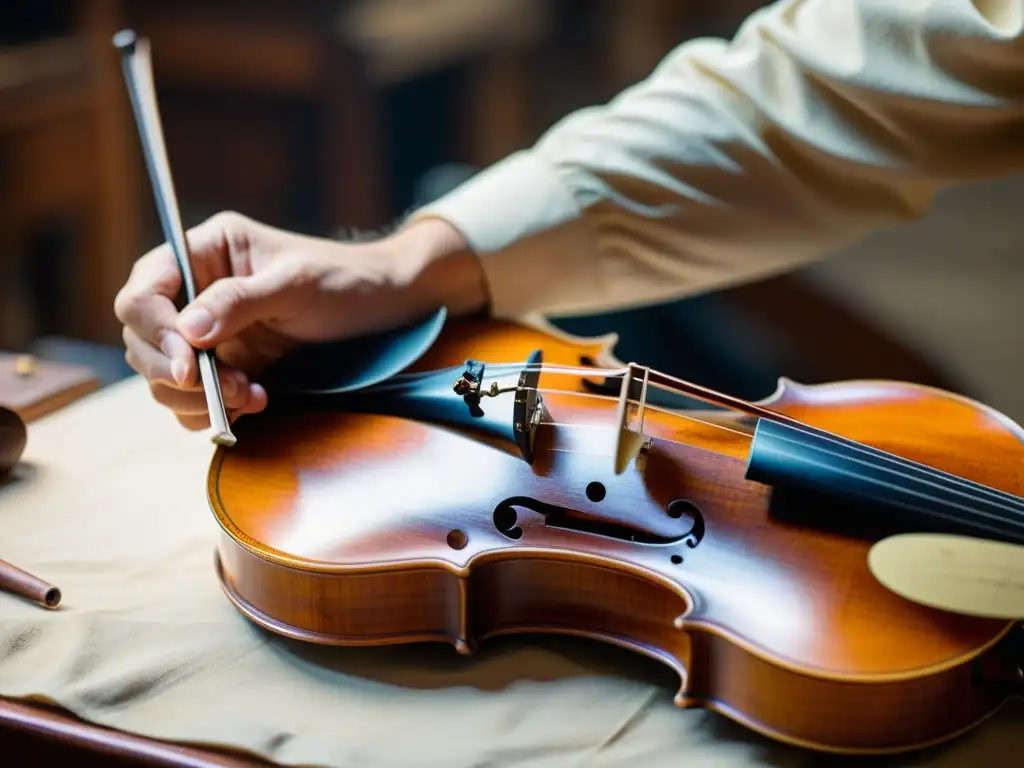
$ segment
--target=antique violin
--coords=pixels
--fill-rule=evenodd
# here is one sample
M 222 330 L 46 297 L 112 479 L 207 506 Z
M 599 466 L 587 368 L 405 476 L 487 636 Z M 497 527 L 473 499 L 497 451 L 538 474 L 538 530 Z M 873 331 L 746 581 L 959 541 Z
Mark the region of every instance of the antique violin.
M 771 738 L 818 750 L 847 753 L 899 752 L 935 744 L 967 731 L 1024 689 L 1024 635 L 1017 620 L 964 615 L 911 601 L 882 585 L 868 569 L 868 550 L 894 531 L 935 531 L 1024 545 L 1024 429 L 990 407 L 944 391 L 895 381 L 856 381 L 804 386 L 785 379 L 768 399 L 750 403 L 613 357 L 613 339 L 578 339 L 540 325 L 447 317 L 443 308 L 418 323 L 378 336 L 299 349 L 265 373 L 269 409 L 234 423 L 234 434 L 215 448 L 207 479 L 209 505 L 220 527 L 214 567 L 226 594 L 242 615 L 273 633 L 314 643 L 353 646 L 444 641 L 465 655 L 492 636 L 513 633 L 565 633 L 615 644 L 663 662 L 679 674 L 678 706 L 712 709 Z
M 468 654 L 489 636 L 521 632 L 559 632 L 605 640 L 660 660 L 679 673 L 678 706 L 712 708 L 766 735 L 798 745 L 837 752 L 892 752 L 930 745 L 967 730 L 1023 689 L 1024 634 L 1014 621 L 960 615 L 911 602 L 882 586 L 867 569 L 870 545 L 895 530 L 952 531 L 1024 544 L 1024 430 L 990 408 L 952 394 L 901 382 L 865 381 L 803 386 L 784 379 L 771 398 L 718 411 L 652 405 L 652 390 L 729 401 L 641 366 L 609 364 L 607 346 L 513 323 L 464 321 L 447 324 L 412 366 L 381 383 L 356 390 L 288 389 L 317 365 L 282 360 L 266 412 L 236 423 L 237 445 L 217 448 L 207 477 L 209 502 L 221 529 L 216 555 L 216 571 L 230 600 L 247 618 L 276 633 L 316 643 L 359 645 L 443 641 Z M 332 354 L 319 349 L 316 361 L 327 372 Z

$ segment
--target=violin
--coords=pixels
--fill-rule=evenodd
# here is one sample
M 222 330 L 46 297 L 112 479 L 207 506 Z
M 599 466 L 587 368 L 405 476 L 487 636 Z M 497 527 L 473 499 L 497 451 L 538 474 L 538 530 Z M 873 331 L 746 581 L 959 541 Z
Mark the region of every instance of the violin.
M 1023 689 L 1024 635 L 1015 622 L 959 615 L 910 602 L 882 586 L 867 569 L 868 548 L 891 530 L 960 530 L 1024 542 L 1024 429 L 984 405 L 942 391 L 895 381 L 857 381 L 805 386 L 787 380 L 765 401 L 720 411 L 653 406 L 646 393 L 656 388 L 694 395 L 692 387 L 643 366 L 594 363 L 610 356 L 606 345 L 507 322 L 459 321 L 446 325 L 413 366 L 376 385 L 349 391 L 271 389 L 269 410 L 236 423 L 237 445 L 216 448 L 206 482 L 211 509 L 220 527 L 215 569 L 227 596 L 243 615 L 274 633 L 314 643 L 351 646 L 446 641 L 465 655 L 496 634 L 556 632 L 603 640 L 657 659 L 677 671 L 681 682 L 675 700 L 680 707 L 707 707 L 782 742 L 835 752 L 894 752 L 930 745 L 966 731 Z
M 225 593 L 240 614 L 272 633 L 312 643 L 351 647 L 440 641 L 467 655 L 494 636 L 518 633 L 560 633 L 607 642 L 658 660 L 678 673 L 677 706 L 713 710 L 775 740 L 829 753 L 894 753 L 935 745 L 968 731 L 1024 689 L 1024 633 L 1018 620 L 960 614 L 907 599 L 874 578 L 867 562 L 871 546 L 895 532 L 931 530 L 1024 545 L 1024 428 L 991 408 L 953 393 L 897 381 L 850 381 L 806 386 L 783 378 L 772 396 L 750 403 L 614 357 L 614 338 L 580 339 L 543 325 L 478 318 L 450 319 L 443 308 L 417 323 L 381 335 L 298 349 L 264 374 L 269 408 L 229 426 L 214 419 L 216 445 L 206 480 L 209 506 L 219 526 L 214 568 Z M 158 200 L 171 195 L 168 173 L 153 173 L 154 111 L 136 110 Z M 187 271 L 184 239 L 176 229 L 167 233 Z

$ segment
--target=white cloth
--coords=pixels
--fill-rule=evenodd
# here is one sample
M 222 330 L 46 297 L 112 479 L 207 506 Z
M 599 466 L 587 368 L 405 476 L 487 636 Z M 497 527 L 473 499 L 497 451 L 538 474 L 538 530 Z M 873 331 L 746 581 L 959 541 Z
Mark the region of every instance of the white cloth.
M 807 264 L 882 227 L 922 216 L 939 190 L 960 182 L 1000 177 L 1024 170 L 1024 0 L 782 0 L 753 13 L 732 41 L 697 39 L 678 45 L 648 78 L 604 105 L 580 110 L 556 124 L 533 146 L 492 166 L 413 217 L 436 216 L 451 222 L 483 258 L 496 316 L 587 313 L 672 299 L 766 276 Z
M 164 409 L 153 404 L 143 380 L 129 379 L 32 425 L 21 482 L 0 489 L 0 556 L 61 586 L 65 602 L 55 613 L 0 593 L 0 695 L 49 700 L 92 722 L 166 740 L 232 747 L 285 764 L 339 768 L 678 768 L 809 768 L 822 765 L 823 757 L 773 744 L 709 712 L 677 710 L 672 701 L 677 679 L 656 663 L 612 647 L 559 638 L 494 641 L 473 657 L 461 657 L 450 647 L 362 649 L 304 647 L 257 630 L 237 613 L 219 589 L 212 558 L 216 525 L 206 503 L 205 482 L 210 448 L 204 436 L 184 432 Z M 1024 749 L 1023 706 L 1011 706 L 970 735 L 939 751 L 872 765 L 905 768 L 997 768 L 1018 764 Z

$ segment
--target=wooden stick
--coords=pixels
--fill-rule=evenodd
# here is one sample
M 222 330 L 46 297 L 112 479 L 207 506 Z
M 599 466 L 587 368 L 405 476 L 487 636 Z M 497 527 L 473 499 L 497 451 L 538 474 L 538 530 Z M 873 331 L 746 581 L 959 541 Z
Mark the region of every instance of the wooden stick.
M 0 559 L 0 591 L 23 597 L 47 608 L 54 609 L 59 605 L 62 599 L 62 594 L 60 589 L 25 571 Z
M 155 95 L 148 41 L 137 37 L 132 30 L 121 30 L 113 37 L 114 45 L 121 54 L 124 74 L 165 238 L 171 246 L 181 272 L 189 304 L 194 301 L 197 293 L 187 243 L 180 218 Z M 224 403 L 213 350 L 198 350 L 198 360 L 213 432 L 212 440 L 215 444 L 233 446 L 237 439 L 232 432 Z

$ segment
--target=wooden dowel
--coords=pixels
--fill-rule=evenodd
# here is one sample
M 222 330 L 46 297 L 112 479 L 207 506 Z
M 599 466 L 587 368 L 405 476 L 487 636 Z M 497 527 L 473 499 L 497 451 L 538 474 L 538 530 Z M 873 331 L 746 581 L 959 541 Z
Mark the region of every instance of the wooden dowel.
M 124 75 L 164 235 L 171 247 L 181 272 L 188 302 L 195 301 L 197 291 L 191 267 L 191 259 L 180 216 L 164 140 L 153 83 L 148 41 L 137 37 L 131 30 L 123 30 L 114 35 L 114 45 L 121 55 Z M 198 350 L 199 369 L 206 397 L 210 421 L 213 429 L 212 440 L 218 445 L 231 446 L 237 442 L 231 428 L 222 393 L 213 350 Z
M 7 562 L 0 560 L 0 591 L 22 597 L 32 601 L 46 608 L 53 609 L 59 605 L 62 599 L 62 594 L 59 588 Z

